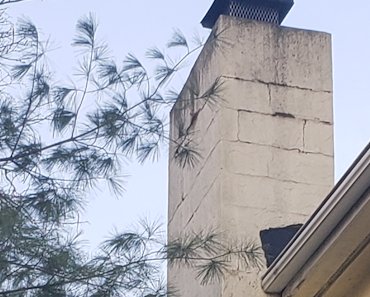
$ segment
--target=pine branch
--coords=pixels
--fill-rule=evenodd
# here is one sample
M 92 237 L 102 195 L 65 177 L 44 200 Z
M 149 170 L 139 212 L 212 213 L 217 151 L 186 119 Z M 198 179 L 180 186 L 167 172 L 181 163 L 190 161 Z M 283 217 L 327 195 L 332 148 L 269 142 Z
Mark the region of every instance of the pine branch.
M 29 114 L 30 114 L 33 102 L 34 92 L 36 81 L 37 67 L 38 59 L 36 58 L 34 62 L 34 71 L 33 73 L 31 90 L 28 99 L 28 103 L 27 110 L 26 110 L 19 134 L 17 138 L 14 146 L 12 150 L 10 158 L 11 157 L 13 157 L 15 152 L 17 149 L 19 142 L 20 141 L 28 120 Z M 35 31 L 36 35 L 35 37 L 36 39 L 36 43 L 35 56 L 38 57 L 39 55 L 39 39 L 37 31 Z
M 169 56 L 155 47 L 146 52 L 148 58 L 158 63 L 157 67 L 147 68 L 133 55 L 128 55 L 121 67 L 106 56 L 106 48 L 96 41 L 96 22 L 91 16 L 80 21 L 77 26 L 78 33 L 73 44 L 81 51 L 83 60 L 81 64 L 83 77 L 70 87 L 57 87 L 49 94 L 49 85 L 53 86 L 44 57 L 43 42 L 36 38 L 32 38 L 33 27 L 27 27 L 24 22 L 17 32 L 7 31 L 5 35 L 0 35 L 0 56 L 1 64 L 0 77 L 0 100 L 7 99 L 0 105 L 0 187 L 0 273 L 3 277 L 0 281 L 0 295 L 40 295 L 56 296 L 67 291 L 78 296 L 138 295 L 165 294 L 163 288 L 154 289 L 165 261 L 191 268 L 197 272 L 201 282 L 205 284 L 215 280 L 228 270 L 231 258 L 239 259 L 249 267 L 255 266 L 257 253 L 250 245 L 226 246 L 209 234 L 185 235 L 185 240 L 164 245 L 158 228 L 146 224 L 139 230 L 119 234 L 105 243 L 94 258 L 79 250 L 78 232 L 71 229 L 71 224 L 78 224 L 78 214 L 89 190 L 105 179 L 115 192 L 122 190 L 122 181 L 117 179 L 122 156 L 143 161 L 157 156 L 162 143 L 172 143 L 177 148 L 176 153 L 183 163 L 192 164 L 200 157 L 192 140 L 197 117 L 206 106 L 211 106 L 219 102 L 220 85 L 218 81 L 202 94 L 196 89 L 190 97 L 179 100 L 200 100 L 199 108 L 183 126 L 181 138 L 172 140 L 167 134 L 167 120 L 163 115 L 171 103 L 178 99 L 174 94 L 172 100 L 162 97 L 161 93 L 166 93 L 167 83 L 181 69 L 188 58 L 200 49 L 201 44 L 191 50 L 185 37 L 178 31 L 166 46 L 187 50 L 181 58 L 173 62 Z M 30 89 L 26 98 L 15 98 L 10 88 Z M 44 134 L 51 125 L 57 133 Z M 7 1 L 0 0 L 0 5 Z M 41 139 L 48 139 L 42 144 Z
M 6 163 L 8 162 L 12 162 L 19 159 L 26 157 L 30 155 L 36 155 L 46 150 L 47 150 L 64 145 L 64 144 L 73 142 L 92 134 L 100 129 L 102 127 L 96 127 L 92 129 L 80 134 L 61 141 L 56 142 L 40 148 L 32 150 L 26 153 L 22 153 L 12 156 L 4 158 L 0 158 L 0 162 Z
M 80 102 L 75 112 L 75 120 L 73 124 L 72 133 L 71 135 L 73 138 L 76 128 L 79 114 L 82 106 L 86 98 L 90 81 L 93 64 L 93 57 L 95 50 L 95 44 L 96 24 L 94 19 L 91 13 L 88 18 L 82 20 L 78 23 L 79 35 L 75 40 L 74 45 L 88 44 L 90 52 L 89 56 L 87 72 L 85 73 L 86 79 L 85 84 Z
M 16 3 L 25 1 L 27 0 L 1 0 L 0 2 L 0 6 L 3 5 L 13 4 Z

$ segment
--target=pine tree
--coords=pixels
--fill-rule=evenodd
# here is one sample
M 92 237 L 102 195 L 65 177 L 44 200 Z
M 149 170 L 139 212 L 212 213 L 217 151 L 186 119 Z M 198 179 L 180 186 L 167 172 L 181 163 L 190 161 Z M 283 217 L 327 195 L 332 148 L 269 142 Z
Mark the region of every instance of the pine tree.
M 83 250 L 73 226 L 78 223 L 78 215 L 88 198 L 87 193 L 99 183 L 105 182 L 115 195 L 121 195 L 123 189 L 120 168 L 126 158 L 136 158 L 140 162 L 156 158 L 160 148 L 170 142 L 177 147 L 175 157 L 180 167 L 191 166 L 201 157 L 191 142 L 191 136 L 185 132 L 181 139 L 169 139 L 166 130 L 166 112 L 178 97 L 175 92 L 169 91 L 168 83 L 187 58 L 201 48 L 201 43 L 191 46 L 181 32 L 176 31 L 166 48 L 176 48 L 185 54 L 175 62 L 157 48 L 147 50 L 147 58 L 156 62 L 152 73 L 133 54 L 129 54 L 120 65 L 108 56 L 108 47 L 97 40 L 97 25 L 93 15 L 78 20 L 73 44 L 80 52 L 80 62 L 73 84 L 60 84 L 55 82 L 47 61 L 47 43 L 42 40 L 35 25 L 24 20 L 15 25 L 7 19 L 6 12 L 2 9 L 0 21 L 0 278 L 0 296 L 120 296 L 128 294 L 143 296 L 165 296 L 169 294 L 162 276 L 163 262 L 168 261 L 170 265 L 186 265 L 196 270 L 203 284 L 219 280 L 228 268 L 228 264 L 236 257 L 248 266 L 259 266 L 259 248 L 253 244 L 225 245 L 217 232 L 184 235 L 167 244 L 160 228 L 155 224 L 141 222 L 138 229 L 114 235 L 103 243 L 95 255 L 90 256 Z M 212 88 L 194 99 L 210 104 L 217 102 L 219 85 L 216 81 Z M 0 6 L 14 2 L 10 1 L 0 1 Z

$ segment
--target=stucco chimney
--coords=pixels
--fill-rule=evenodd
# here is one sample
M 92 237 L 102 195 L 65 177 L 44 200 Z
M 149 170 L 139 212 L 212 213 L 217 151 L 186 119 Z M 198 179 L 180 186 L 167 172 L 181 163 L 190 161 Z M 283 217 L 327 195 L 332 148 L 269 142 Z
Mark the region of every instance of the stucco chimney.
M 291 1 L 275 0 L 261 1 L 235 1 L 241 4 L 270 3 L 280 3 L 278 23 L 236 17 L 215 9 L 210 20 L 217 21 L 203 50 L 194 66 L 181 94 L 171 113 L 171 139 L 179 139 L 184 128 L 191 132 L 191 138 L 202 158 L 194 167 L 181 167 L 174 159 L 174 147 L 170 147 L 169 172 L 169 212 L 168 235 L 170 239 L 186 232 L 198 232 L 210 227 L 215 227 L 229 234 L 232 240 L 253 239 L 260 244 L 260 231 L 304 223 L 332 187 L 334 182 L 331 36 L 326 33 L 283 27 L 279 25 L 288 10 Z M 263 271 L 237 269 L 221 282 L 210 286 L 202 287 L 192 271 L 184 268 L 170 268 L 168 272 L 169 285 L 176 287 L 181 297 L 210 296 L 258 297 L 267 295 L 261 289 L 260 281 Z M 221 85 L 216 105 L 205 105 L 204 101 L 195 99 L 194 94 L 204 94 L 216 81 Z M 234 1 L 223 1 L 228 5 Z

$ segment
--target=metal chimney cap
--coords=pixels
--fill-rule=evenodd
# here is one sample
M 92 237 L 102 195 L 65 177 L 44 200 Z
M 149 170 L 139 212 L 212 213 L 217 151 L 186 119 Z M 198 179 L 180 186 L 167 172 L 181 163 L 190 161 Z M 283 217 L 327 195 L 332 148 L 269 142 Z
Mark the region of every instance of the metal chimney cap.
M 206 28 L 212 28 L 220 15 L 228 15 L 248 19 L 268 22 L 277 24 L 281 24 L 284 19 L 294 4 L 294 0 L 215 0 L 210 9 L 204 18 L 200 23 Z

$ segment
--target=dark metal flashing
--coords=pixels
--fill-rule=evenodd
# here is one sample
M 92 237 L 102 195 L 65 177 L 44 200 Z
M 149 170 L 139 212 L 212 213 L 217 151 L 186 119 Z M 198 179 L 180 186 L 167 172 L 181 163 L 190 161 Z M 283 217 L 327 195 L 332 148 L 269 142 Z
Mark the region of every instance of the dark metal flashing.
M 247 19 L 264 21 L 281 24 L 284 19 L 294 4 L 294 0 L 215 0 L 210 9 L 204 18 L 200 23 L 206 28 L 212 28 L 220 15 L 227 15 L 246 18 Z
M 267 230 L 263 230 L 260 232 L 260 236 L 262 244 L 262 248 L 265 254 L 266 261 L 267 263 L 267 267 L 269 267 L 285 248 L 292 239 L 303 225 L 298 223 L 297 225 L 293 225 L 281 228 L 272 228 Z

